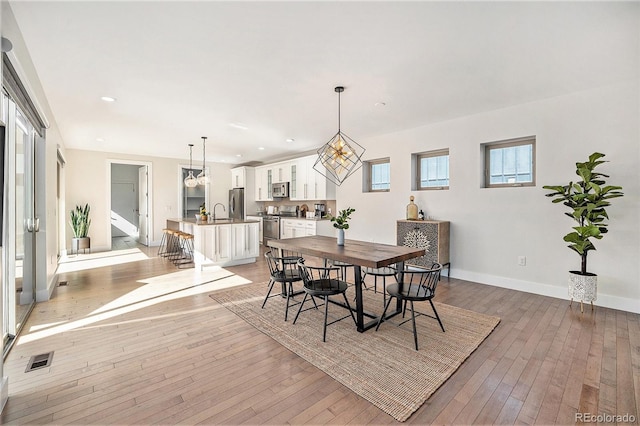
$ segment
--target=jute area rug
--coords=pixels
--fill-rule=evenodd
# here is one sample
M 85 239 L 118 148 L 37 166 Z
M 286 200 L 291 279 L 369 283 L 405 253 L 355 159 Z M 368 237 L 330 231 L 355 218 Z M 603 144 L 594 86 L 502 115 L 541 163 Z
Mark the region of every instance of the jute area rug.
M 436 307 L 446 331 L 442 332 L 436 320 L 420 315 L 416 320 L 418 333 L 419 351 L 415 350 L 412 330 L 410 321 L 399 327 L 389 322 L 383 323 L 378 331 L 372 329 L 359 334 L 351 317 L 328 326 L 326 342 L 322 342 L 323 307 L 302 312 L 296 324 L 291 324 L 299 307 L 290 308 L 288 322 L 284 321 L 285 299 L 278 297 L 270 298 L 262 310 L 261 305 L 267 290 L 266 284 L 252 284 L 212 293 L 211 297 L 255 327 L 399 421 L 405 421 L 445 382 L 500 322 L 498 318 L 435 302 Z M 364 290 L 365 312 L 383 312 L 382 294 Z M 340 317 L 347 313 L 344 308 L 331 304 L 329 308 L 329 315 Z M 420 302 L 416 304 L 416 311 L 432 314 L 429 302 Z M 350 288 L 347 295 L 353 306 L 354 289 Z M 391 320 L 399 323 L 400 314 Z M 314 305 L 307 300 L 305 309 Z M 300 302 L 304 295 L 300 295 L 295 297 Z

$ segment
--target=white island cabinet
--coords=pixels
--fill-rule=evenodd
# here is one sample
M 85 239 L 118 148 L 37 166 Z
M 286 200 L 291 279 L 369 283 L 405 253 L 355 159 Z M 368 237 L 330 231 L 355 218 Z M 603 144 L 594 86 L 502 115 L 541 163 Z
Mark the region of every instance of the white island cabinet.
M 220 223 L 202 224 L 197 223 L 193 226 L 194 244 L 194 262 L 197 269 L 207 266 L 230 266 L 255 262 L 259 252 L 259 223 L 252 221 L 241 221 L 234 223 L 224 222 Z

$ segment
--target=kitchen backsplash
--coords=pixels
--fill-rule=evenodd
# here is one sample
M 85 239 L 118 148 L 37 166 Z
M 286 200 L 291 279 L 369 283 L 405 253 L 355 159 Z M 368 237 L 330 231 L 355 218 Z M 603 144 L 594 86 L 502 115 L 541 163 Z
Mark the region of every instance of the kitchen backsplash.
M 267 206 L 275 206 L 279 209 L 283 206 L 296 206 L 300 207 L 304 204 L 306 204 L 310 212 L 314 210 L 314 204 L 320 203 L 324 203 L 326 206 L 327 212 L 331 212 L 332 214 L 336 214 L 336 200 L 315 200 L 297 201 L 283 200 L 281 201 L 275 201 L 255 202 L 261 210 L 258 212 L 266 213 L 267 209 Z

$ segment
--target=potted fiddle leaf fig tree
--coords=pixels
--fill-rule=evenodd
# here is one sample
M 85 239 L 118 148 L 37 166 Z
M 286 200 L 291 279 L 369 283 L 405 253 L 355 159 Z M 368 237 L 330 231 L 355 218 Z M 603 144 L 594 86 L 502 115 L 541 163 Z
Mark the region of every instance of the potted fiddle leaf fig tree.
M 568 248 L 577 253 L 581 259 L 581 268 L 577 271 L 569 271 L 569 295 L 572 302 L 574 298 L 581 300 L 581 311 L 583 311 L 582 301 L 590 302 L 593 310 L 593 303 L 597 298 L 597 275 L 588 271 L 587 266 L 587 257 L 589 252 L 596 249 L 592 241 L 602 239 L 604 234 L 608 232 L 607 225 L 609 218 L 606 208 L 611 205 L 609 200 L 624 196 L 621 186 L 606 185 L 605 179 L 610 177 L 594 169 L 607 161 L 601 159 L 606 155 L 596 152 L 591 154 L 586 162 L 576 162 L 576 173 L 580 178 L 575 182 L 571 181 L 566 185 L 548 185 L 542 187 L 550 192 L 544 195 L 551 198 L 553 203 L 561 203 L 570 210 L 564 213 L 576 223 L 571 232 L 564 236 L 564 241 L 569 243 Z
M 332 216 L 330 219 L 331 222 L 334 222 L 332 226 L 338 229 L 337 245 L 344 246 L 344 230 L 349 229 L 348 219 L 349 220 L 351 214 L 356 210 L 350 207 L 339 212 L 338 216 Z
M 87 202 L 84 206 L 78 205 L 70 212 L 71 219 L 70 223 L 73 235 L 72 242 L 72 251 L 77 253 L 81 249 L 86 249 L 90 248 L 90 237 L 88 237 L 88 231 L 92 220 L 89 218 L 90 208 Z

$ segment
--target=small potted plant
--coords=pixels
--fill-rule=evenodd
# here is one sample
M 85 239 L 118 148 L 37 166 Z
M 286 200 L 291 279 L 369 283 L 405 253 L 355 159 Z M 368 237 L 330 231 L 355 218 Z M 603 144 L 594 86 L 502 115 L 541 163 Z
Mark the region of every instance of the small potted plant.
M 200 218 L 202 222 L 207 222 L 208 218 L 208 213 L 205 206 L 205 202 L 200 205 Z
M 350 215 L 356 210 L 350 207 L 339 212 L 338 216 L 333 216 L 329 219 L 333 223 L 333 227 L 337 228 L 338 230 L 337 244 L 340 246 L 344 246 L 344 230 L 349 229 L 348 219 L 350 219 Z
M 564 214 L 573 219 L 578 225 L 573 227 L 573 231 L 564 236 L 564 241 L 569 243 L 568 248 L 576 252 L 581 258 L 581 271 L 569 271 L 569 294 L 571 301 L 575 298 L 581 300 L 581 312 L 583 301 L 591 302 L 592 306 L 597 297 L 597 275 L 587 271 L 587 256 L 590 251 L 596 249 L 591 239 L 602 239 L 604 234 L 608 231 L 606 222 L 609 218 L 605 208 L 611 206 L 609 199 L 623 197 L 622 186 L 605 185 L 605 179 L 610 176 L 594 171 L 597 166 L 607 161 L 601 159 L 605 154 L 596 152 L 590 155 L 588 161 L 576 163 L 576 174 L 581 178 L 576 182 L 571 182 L 567 185 L 561 186 L 543 186 L 543 188 L 552 191 L 545 196 L 553 198 L 552 203 L 561 203 L 570 209 Z
M 75 209 L 70 212 L 71 219 L 70 223 L 73 234 L 72 243 L 72 251 L 77 253 L 81 249 L 85 249 L 90 248 L 90 237 L 88 237 L 88 230 L 92 220 L 89 218 L 90 206 L 86 203 L 85 206 L 76 205 Z

